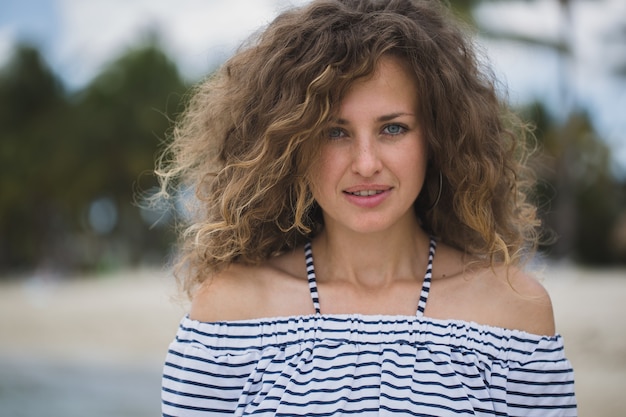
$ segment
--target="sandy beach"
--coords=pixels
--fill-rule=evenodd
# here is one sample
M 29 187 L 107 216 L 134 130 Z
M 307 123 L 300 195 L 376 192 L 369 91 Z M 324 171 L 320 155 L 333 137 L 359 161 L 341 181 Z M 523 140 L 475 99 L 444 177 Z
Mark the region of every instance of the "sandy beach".
M 156 269 L 143 269 L 81 278 L 65 279 L 46 274 L 0 283 L 0 415 L 8 417 L 85 417 L 115 416 L 144 417 L 160 415 L 160 372 L 167 347 L 174 334 L 179 320 L 185 313 L 185 302 L 177 301 L 173 278 L 163 271 Z M 560 265 L 547 268 L 543 273 L 543 282 L 552 296 L 559 333 L 565 338 L 567 354 L 575 368 L 580 416 L 597 417 L 617 417 L 626 415 L 626 408 L 620 400 L 626 381 L 626 270 L 591 270 Z

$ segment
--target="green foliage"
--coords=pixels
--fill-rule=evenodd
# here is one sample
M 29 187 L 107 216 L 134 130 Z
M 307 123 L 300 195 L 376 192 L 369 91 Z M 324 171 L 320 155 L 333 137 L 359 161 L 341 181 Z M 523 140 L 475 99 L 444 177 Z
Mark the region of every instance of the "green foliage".
M 598 264 L 626 263 L 626 184 L 615 177 L 611 171 L 613 163 L 608 146 L 597 134 L 589 117 L 584 113 L 584 104 L 571 101 L 572 107 L 565 110 L 569 113 L 565 122 L 554 120 L 541 104 L 529 107 L 527 117 L 537 125 L 537 137 L 542 146 L 542 151 L 535 162 L 539 177 L 539 184 L 536 190 L 536 196 L 544 223 L 555 232 L 556 240 L 547 241 L 543 249 L 555 258 L 572 257 L 581 263 Z M 484 27 L 476 28 L 482 36 L 553 50 L 562 62 L 562 70 L 576 62 L 571 60 L 573 35 L 572 0 L 558 0 L 562 21 L 566 23 L 562 36 L 556 40 L 538 36 L 525 36 L 510 30 L 494 31 Z M 477 25 L 472 13 L 477 5 L 491 3 L 503 3 L 503 0 L 461 0 L 448 2 L 466 22 Z M 607 28 L 608 37 L 605 41 L 623 46 L 626 33 L 626 21 L 622 20 L 616 26 Z M 621 60 L 612 70 L 618 75 L 626 76 L 626 64 L 622 53 Z M 566 79 L 567 73 L 561 76 Z
M 556 240 L 545 246 L 543 250 L 555 257 L 569 256 L 583 264 L 604 265 L 626 262 L 626 254 L 616 248 L 615 232 L 620 219 L 626 211 L 626 187 L 611 172 L 612 161 L 610 149 L 597 134 L 589 117 L 583 112 L 576 112 L 570 115 L 564 123 L 559 123 L 552 119 L 541 103 L 536 103 L 525 110 L 526 115 L 537 127 L 536 134 L 540 147 L 540 153 L 535 159 L 537 172 L 540 180 L 536 196 L 545 225 L 556 233 Z
M 161 258 L 173 240 L 168 228 L 151 228 L 141 217 L 140 209 L 134 202 L 138 190 L 147 190 L 157 184 L 152 174 L 155 157 L 171 126 L 171 121 L 181 109 L 183 95 L 186 89 L 175 66 L 155 44 L 151 44 L 131 50 L 112 63 L 84 89 L 71 95 L 63 91 L 59 82 L 43 61 L 37 50 L 28 46 L 19 46 L 11 62 L 0 72 L 0 168 L 0 269 L 17 269 L 50 265 L 55 267 L 80 268 L 108 267 L 123 263 L 138 263 L 149 253 Z M 108 201 L 113 209 L 111 230 L 96 230 L 93 225 L 96 201 Z
M 16 50 L 14 59 L 0 72 L 0 258 L 0 262 L 9 266 L 28 264 L 37 253 L 40 240 L 46 233 L 46 221 L 44 211 L 53 209 L 43 207 L 50 204 L 54 185 L 47 169 L 50 160 L 60 153 L 50 135 L 50 128 L 66 110 L 61 85 L 42 60 L 37 50 L 28 46 L 22 46 Z

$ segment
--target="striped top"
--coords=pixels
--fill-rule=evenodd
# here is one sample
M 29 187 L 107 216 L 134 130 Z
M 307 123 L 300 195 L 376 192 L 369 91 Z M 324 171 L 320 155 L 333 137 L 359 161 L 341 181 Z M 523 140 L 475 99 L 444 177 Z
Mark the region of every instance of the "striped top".
M 431 240 L 429 261 L 416 316 L 362 315 L 326 315 L 321 313 L 310 244 L 305 249 L 310 290 L 316 313 L 312 315 L 209 323 L 183 318 L 175 339 L 170 346 L 165 363 L 162 386 L 162 416 L 392 416 L 576 416 L 573 369 L 564 355 L 562 338 L 558 335 L 550 337 L 456 320 L 435 320 L 423 316 L 429 292 L 435 241 Z

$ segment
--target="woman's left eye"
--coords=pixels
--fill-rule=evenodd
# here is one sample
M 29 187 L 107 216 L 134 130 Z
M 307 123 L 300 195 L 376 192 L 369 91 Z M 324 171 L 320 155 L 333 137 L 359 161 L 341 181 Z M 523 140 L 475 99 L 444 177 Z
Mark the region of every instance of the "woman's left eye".
M 391 124 L 386 126 L 385 126 L 383 130 L 383 133 L 393 135 L 395 135 L 403 133 L 406 131 L 406 128 L 400 125 L 396 124 Z

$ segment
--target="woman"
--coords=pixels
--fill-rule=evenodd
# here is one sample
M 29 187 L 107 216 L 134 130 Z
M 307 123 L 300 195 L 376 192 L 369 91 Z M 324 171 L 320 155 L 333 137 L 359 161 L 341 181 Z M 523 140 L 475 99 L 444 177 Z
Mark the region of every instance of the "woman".
M 521 269 L 536 245 L 538 220 L 524 193 L 531 182 L 523 165 L 525 136 L 496 96 L 493 83 L 480 67 L 467 38 L 436 2 L 421 1 L 323 0 L 285 13 L 198 88 L 173 138 L 171 163 L 161 173 L 165 190 L 176 180 L 181 189 L 193 189 L 196 197 L 191 223 L 184 233 L 179 275 L 193 302 L 168 352 L 163 379 L 163 414 L 168 416 L 241 415 L 373 416 L 389 415 L 576 416 L 572 367 L 564 356 L 562 338 L 556 334 L 549 296 L 539 283 Z

